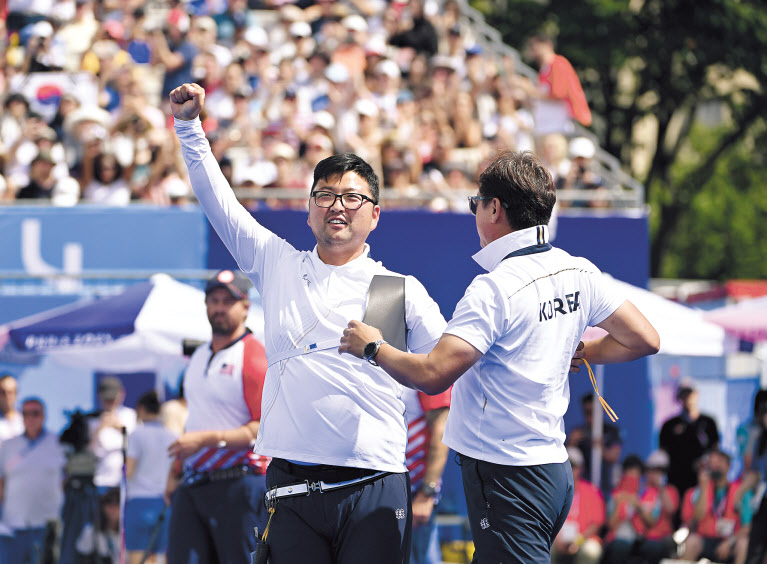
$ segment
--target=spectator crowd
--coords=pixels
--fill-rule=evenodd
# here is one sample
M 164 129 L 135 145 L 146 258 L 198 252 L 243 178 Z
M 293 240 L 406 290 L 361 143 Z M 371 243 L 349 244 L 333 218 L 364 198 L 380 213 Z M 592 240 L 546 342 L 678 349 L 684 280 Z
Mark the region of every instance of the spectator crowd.
M 561 189 L 606 191 L 606 182 L 595 168 L 595 144 L 587 137 L 575 137 L 573 123 L 591 124 L 591 115 L 575 71 L 549 38 L 538 34 L 527 43 L 529 55 L 541 70 L 537 84 L 517 72 L 513 58 L 492 53 L 462 17 L 456 0 L 417 0 L 323 0 L 293 3 L 254 0 L 161 2 L 98 0 L 64 0 L 56 2 L 7 1 L 0 81 L 4 94 L 0 119 L 0 201 L 32 199 L 67 207 L 81 202 L 120 206 L 135 202 L 164 205 L 186 204 L 191 195 L 176 139 L 169 127 L 168 92 L 184 82 L 197 82 L 205 88 L 208 101 L 202 123 L 232 187 L 296 190 L 298 198 L 243 191 L 248 206 L 305 208 L 311 172 L 318 161 L 334 153 L 352 151 L 371 163 L 381 178 L 390 206 L 426 206 L 436 211 L 454 208 L 453 194 L 461 197 L 456 209 L 465 210 L 464 195 L 475 192 L 478 174 L 500 149 L 533 150 L 540 154 Z M 576 200 L 574 206 L 600 205 Z
M 730 454 L 721 449 L 719 430 L 715 419 L 701 412 L 699 391 L 686 383 L 678 389 L 676 398 L 681 408 L 681 412 L 665 421 L 657 438 L 659 447 L 644 460 L 634 454 L 621 453 L 623 440 L 618 426 L 605 423 L 601 437 L 595 440 L 591 434 L 594 403 L 590 394 L 581 400 L 586 424 L 568 433 L 568 451 L 575 481 L 575 495 L 568 518 L 552 549 L 552 562 L 623 564 L 658 563 L 666 559 L 670 561 L 752 563 L 762 561 L 764 526 L 755 522 L 764 492 L 764 461 L 767 456 L 767 390 L 759 390 L 754 397 L 753 419 L 738 428 L 739 452 Z M 591 473 L 592 447 L 598 445 L 601 453 L 601 472 Z M 735 456 L 743 461 L 743 471 L 739 472 L 732 467 Z M 759 550 L 749 549 L 749 543 L 761 543 Z

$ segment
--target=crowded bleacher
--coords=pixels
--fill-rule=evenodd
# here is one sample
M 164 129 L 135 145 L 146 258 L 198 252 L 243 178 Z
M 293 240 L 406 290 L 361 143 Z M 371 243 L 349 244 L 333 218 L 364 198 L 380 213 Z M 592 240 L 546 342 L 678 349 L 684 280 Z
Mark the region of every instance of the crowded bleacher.
M 3 54 L 2 168 L 0 202 L 36 201 L 64 207 L 85 203 L 121 206 L 134 202 L 162 205 L 185 204 L 192 197 L 170 125 L 167 98 L 170 89 L 185 82 L 197 82 L 206 89 L 208 101 L 202 122 L 229 181 L 250 209 L 261 206 L 305 209 L 310 173 L 317 161 L 335 152 L 355 152 L 370 162 L 383 181 L 385 200 L 393 206 L 465 211 L 465 195 L 476 192 L 476 180 L 488 159 L 503 149 L 534 150 L 544 159 L 562 192 L 588 194 L 583 200 L 561 197 L 561 206 L 611 206 L 610 194 L 623 193 L 616 180 L 602 174 L 593 139 L 578 132 L 572 124 L 589 124 L 591 117 L 580 90 L 580 102 L 554 82 L 578 81 L 573 72 L 559 80 L 543 73 L 553 66 L 540 58 L 546 38 L 529 41 L 530 55 L 542 68 L 539 84 L 517 71 L 514 57 L 490 49 L 463 17 L 456 1 L 322 1 L 314 3 L 264 2 L 103 2 L 70 0 L 58 2 L 7 2 Z

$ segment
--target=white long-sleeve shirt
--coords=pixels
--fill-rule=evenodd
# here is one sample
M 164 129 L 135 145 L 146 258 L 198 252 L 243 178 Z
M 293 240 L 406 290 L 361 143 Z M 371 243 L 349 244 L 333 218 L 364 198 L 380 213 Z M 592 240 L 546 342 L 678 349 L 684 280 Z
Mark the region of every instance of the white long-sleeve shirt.
M 370 281 L 375 274 L 399 276 L 368 257 L 369 246 L 360 258 L 340 266 L 327 265 L 319 258 L 317 250 L 300 251 L 258 223 L 237 201 L 211 152 L 200 122 L 176 120 L 175 126 L 194 191 L 210 222 L 242 270 L 251 280 L 262 297 L 264 312 L 266 356 L 270 361 L 263 392 L 260 426 L 255 449 L 258 454 L 309 463 L 318 463 L 405 473 L 406 428 L 401 386 L 382 370 L 350 355 L 340 355 L 335 347 L 274 362 L 275 355 L 305 346 L 339 339 L 350 320 L 363 318 Z M 427 352 L 436 344 L 446 325 L 437 305 L 414 277 L 405 276 L 408 348 L 414 352 Z

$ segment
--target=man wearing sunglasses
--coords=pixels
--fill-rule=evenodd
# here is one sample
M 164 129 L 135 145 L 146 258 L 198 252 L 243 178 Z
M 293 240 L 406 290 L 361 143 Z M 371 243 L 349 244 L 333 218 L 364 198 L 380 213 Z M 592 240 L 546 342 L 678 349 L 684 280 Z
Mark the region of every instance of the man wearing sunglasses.
M 479 195 L 469 198 L 482 249 L 473 257 L 488 273 L 475 278 L 460 301 L 443 337 L 429 355 L 407 354 L 385 344 L 378 347 L 375 361 L 398 382 L 434 395 L 454 384 L 444 443 L 459 453 L 471 529 L 476 549 L 475 561 L 482 563 L 549 563 L 551 544 L 566 519 L 573 496 L 573 477 L 566 450 L 563 418 L 569 402 L 568 370 L 578 371 L 583 357 L 594 364 L 630 361 L 658 351 L 659 338 L 654 328 L 632 304 L 614 295 L 597 268 L 586 259 L 574 257 L 549 245 L 547 225 L 556 199 L 553 180 L 536 156 L 527 151 L 500 154 L 479 177 Z M 378 330 L 353 320 L 345 332 L 340 350 L 358 356 L 381 336 Z M 580 339 L 586 327 L 595 325 L 607 330 L 608 336 L 580 345 Z
M 350 319 L 362 319 L 373 275 L 398 276 L 370 258 L 366 238 L 377 225 L 380 216 L 378 179 L 367 162 L 352 154 L 335 155 L 317 163 L 310 197 L 308 223 L 318 242 L 313 251 L 299 251 L 256 222 L 237 201 L 214 159 L 198 118 L 204 102 L 204 90 L 196 84 L 185 84 L 169 94 L 176 130 L 197 198 L 219 236 L 262 296 L 265 322 L 265 344 L 268 366 L 264 385 L 260 424 L 255 449 L 258 454 L 274 457 L 267 470 L 268 508 L 273 511 L 266 538 L 274 564 L 396 564 L 409 562 L 411 527 L 410 490 L 405 458 L 406 430 L 401 386 L 372 364 L 338 353 L 340 338 Z M 429 352 L 446 326 L 438 307 L 418 281 L 408 275 L 405 279 L 405 313 L 410 351 Z
M 4 441 L 0 447 L 0 505 L 2 509 L 2 524 L 12 530 L 11 541 L 0 543 L 0 562 L 19 564 L 31 564 L 42 561 L 47 522 L 58 519 L 63 501 L 63 484 L 65 456 L 57 435 L 45 430 L 45 410 L 42 400 L 30 397 L 23 401 L 21 410 L 24 428 L 23 434 Z

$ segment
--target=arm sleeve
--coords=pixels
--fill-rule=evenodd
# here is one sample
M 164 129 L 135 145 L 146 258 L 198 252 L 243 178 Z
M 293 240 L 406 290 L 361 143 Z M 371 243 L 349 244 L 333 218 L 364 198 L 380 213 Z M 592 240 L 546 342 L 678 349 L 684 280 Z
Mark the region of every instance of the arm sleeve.
M 611 280 L 603 275 L 594 265 L 587 261 L 589 267 L 590 273 L 588 277 L 591 309 L 589 315 L 588 325 L 593 326 L 597 325 L 615 312 L 625 301 L 625 297 L 621 296 Z
M 415 278 L 411 276 L 405 276 L 406 319 L 408 334 L 408 349 L 412 352 L 423 354 L 430 352 L 435 346 L 446 327 L 446 323 L 437 304 L 429 295 L 421 283 Z
M 138 434 L 135 432 L 128 436 L 127 440 L 126 453 L 126 457 L 135 459 L 139 458 L 141 449 L 140 446 L 140 442 L 137 436 Z
M 445 332 L 456 336 L 466 341 L 484 355 L 503 333 L 509 318 L 505 307 L 508 300 L 501 299 L 494 284 L 486 276 L 478 276 L 470 285 L 456 307 L 455 312 Z
M 263 294 L 263 280 L 273 266 L 289 252 L 295 252 L 292 246 L 258 223 L 238 201 L 229 185 L 212 153 L 199 118 L 191 121 L 175 120 L 174 126 L 181 145 L 182 154 L 188 169 L 191 184 L 197 198 L 212 226 L 236 261 L 242 271 L 249 275 L 259 293 Z

